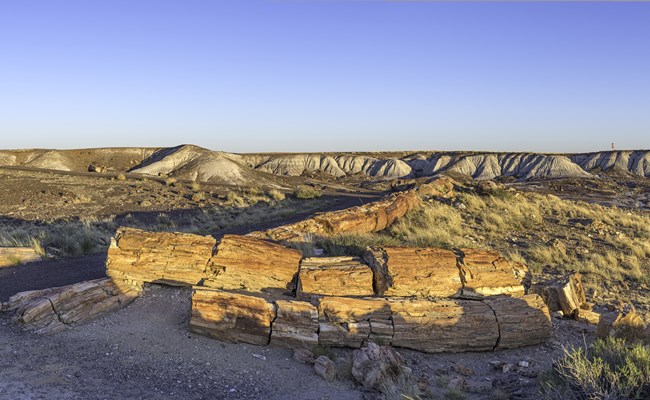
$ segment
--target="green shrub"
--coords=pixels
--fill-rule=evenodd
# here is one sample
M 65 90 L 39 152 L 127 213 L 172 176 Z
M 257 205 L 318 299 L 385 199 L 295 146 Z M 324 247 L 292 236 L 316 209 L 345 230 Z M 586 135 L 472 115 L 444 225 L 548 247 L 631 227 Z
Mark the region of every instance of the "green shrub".
M 621 339 L 609 338 L 605 340 L 597 340 L 589 349 L 577 348 L 569 348 L 561 359 L 555 362 L 553 370 L 546 374 L 542 380 L 542 393 L 548 399 L 584 400 L 591 399 L 650 399 L 650 347 L 639 344 L 630 345 Z
M 321 193 L 319 189 L 310 186 L 304 185 L 298 185 L 294 191 L 294 196 L 299 199 L 312 199 L 320 197 Z

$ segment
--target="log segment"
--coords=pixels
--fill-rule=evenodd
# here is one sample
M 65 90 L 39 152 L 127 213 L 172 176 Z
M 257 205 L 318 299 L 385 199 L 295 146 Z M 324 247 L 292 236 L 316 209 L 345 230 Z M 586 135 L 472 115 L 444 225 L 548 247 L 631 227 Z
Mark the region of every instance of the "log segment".
M 3 305 L 3 310 L 13 314 L 13 320 L 27 326 L 40 334 L 59 332 L 67 326 L 83 323 L 109 312 L 130 304 L 140 293 L 134 290 L 123 292 L 108 278 L 104 278 L 60 287 L 19 293 L 11 297 L 8 302 Z
M 370 247 L 364 256 L 364 260 L 370 265 L 374 274 L 374 287 L 378 295 L 405 297 L 411 296 L 422 297 L 449 297 L 461 295 L 463 286 L 456 256 L 452 251 L 435 248 L 378 247 Z
M 370 296 L 374 295 L 373 286 L 373 271 L 357 257 L 327 257 L 309 258 L 303 259 L 300 265 L 298 291 L 298 295 L 302 297 L 313 295 L 346 296 Z
M 113 278 L 118 285 L 124 282 L 136 288 L 141 287 L 144 282 L 184 286 L 196 285 L 208 276 L 207 265 L 217 241 L 209 236 L 200 236 L 191 234 L 164 232 L 148 232 L 131 228 L 120 228 L 110 246 L 108 252 L 106 266 L 106 272 L 108 276 Z
M 241 342 L 259 345 L 265 345 L 269 343 L 271 331 L 271 323 L 276 315 L 276 306 L 262 297 L 218 290 L 211 290 L 195 287 L 193 292 L 191 317 L 189 325 L 190 331 L 221 340 L 237 343 Z
M 224 289 L 241 290 L 252 292 L 270 291 L 291 292 L 294 288 L 302 256 L 301 252 L 258 238 L 236 235 L 225 235 L 218 244 L 214 256 L 210 258 L 208 270 L 210 276 L 205 280 L 204 285 L 208 287 Z
M 499 325 L 490 307 L 486 304 L 480 301 L 448 299 L 432 300 L 395 299 L 390 301 L 390 306 L 394 328 L 393 345 L 430 353 L 445 352 L 490 351 L 494 349 L 499 339 Z
M 477 297 L 498 295 L 502 294 L 515 295 L 519 296 L 524 294 L 529 283 L 529 273 L 527 267 L 522 264 L 509 261 L 502 257 L 498 252 L 494 251 L 475 249 L 461 249 L 462 254 L 461 259 L 461 273 L 463 277 L 463 297 Z
M 580 274 L 575 273 L 563 277 L 535 284 L 531 288 L 531 292 L 539 294 L 545 301 L 551 312 L 558 311 L 562 311 L 565 316 L 569 317 L 574 315 L 578 309 L 582 308 L 586 303 L 586 297 Z

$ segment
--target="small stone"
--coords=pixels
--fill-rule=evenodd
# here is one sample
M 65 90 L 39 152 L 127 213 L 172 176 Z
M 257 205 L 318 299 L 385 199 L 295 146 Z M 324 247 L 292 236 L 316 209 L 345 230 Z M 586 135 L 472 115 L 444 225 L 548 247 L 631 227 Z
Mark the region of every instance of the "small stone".
M 293 357 L 293 361 L 294 360 L 298 362 L 310 365 L 314 365 L 315 361 L 314 356 L 312 352 L 306 349 L 298 348 L 300 349 L 294 349 Z
M 262 360 L 266 361 L 266 357 L 262 355 L 253 353 L 252 356 L 252 357 Z
M 335 364 L 332 360 L 325 356 L 319 356 L 315 361 L 314 365 L 314 369 L 317 375 L 318 375 L 324 379 L 329 382 L 333 382 L 336 378 L 337 373 Z
M 520 361 L 519 360 L 518 366 L 524 368 L 528 368 L 530 364 L 528 364 L 530 363 L 524 360 Z

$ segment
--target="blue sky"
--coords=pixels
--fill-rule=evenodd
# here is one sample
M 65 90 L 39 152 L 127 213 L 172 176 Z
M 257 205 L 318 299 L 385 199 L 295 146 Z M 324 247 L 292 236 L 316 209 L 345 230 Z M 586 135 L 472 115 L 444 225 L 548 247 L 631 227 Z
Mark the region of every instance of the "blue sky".
M 0 148 L 68 148 L 114 146 L 168 146 L 191 143 L 217 150 L 241 152 L 281 151 L 462 150 L 581 152 L 608 149 L 612 140 L 618 148 L 650 148 L 650 3 L 558 2 L 535 3 L 340 1 L 181 1 L 145 0 L 79 1 L 20 1 L 0 1 Z

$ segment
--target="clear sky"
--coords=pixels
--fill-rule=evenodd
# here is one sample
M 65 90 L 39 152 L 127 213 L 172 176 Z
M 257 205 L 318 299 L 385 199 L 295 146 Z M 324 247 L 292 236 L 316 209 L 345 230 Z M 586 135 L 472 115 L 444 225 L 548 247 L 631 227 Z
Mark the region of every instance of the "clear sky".
M 114 146 L 169 146 L 186 143 L 227 151 L 467 150 L 576 152 L 608 149 L 613 141 L 617 148 L 650 148 L 650 3 L 559 2 L 525 3 L 451 3 L 416 1 L 354 1 L 152 0 L 58 1 L 0 0 L 0 148 L 68 148 Z

